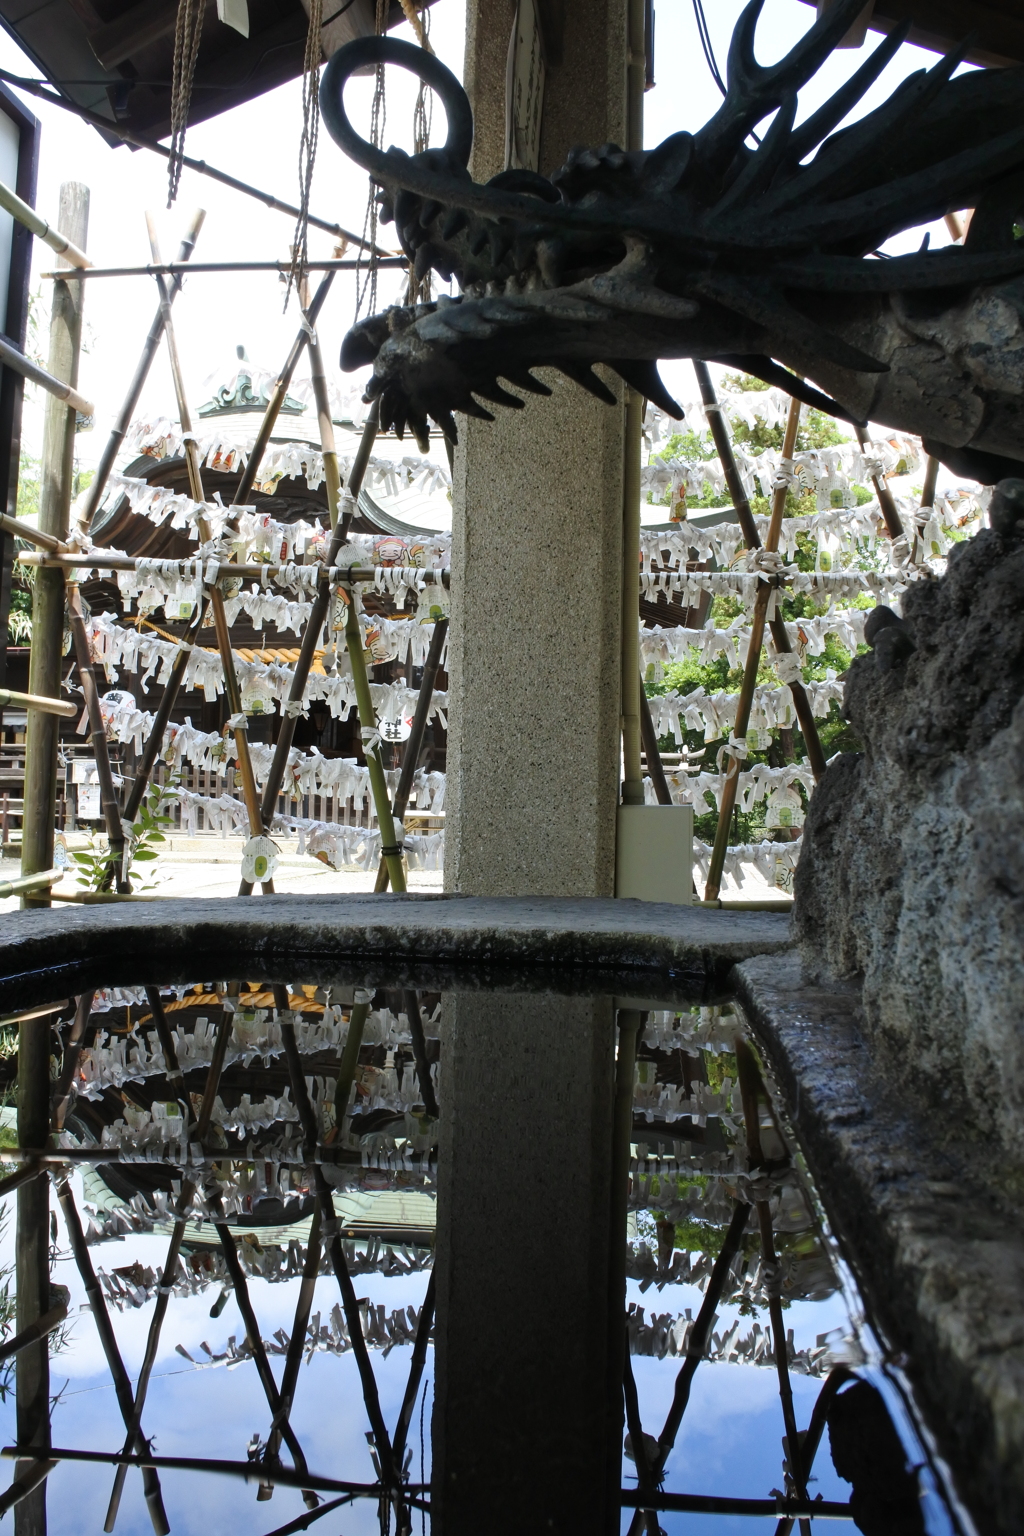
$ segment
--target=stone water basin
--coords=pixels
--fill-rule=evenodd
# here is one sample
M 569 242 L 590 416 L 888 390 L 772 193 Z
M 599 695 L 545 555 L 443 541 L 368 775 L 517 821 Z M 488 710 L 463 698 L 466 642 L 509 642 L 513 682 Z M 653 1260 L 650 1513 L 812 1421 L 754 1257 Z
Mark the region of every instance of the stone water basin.
M 11 963 L 0 996 L 53 1059 L 43 1098 L 54 1127 L 44 1173 L 7 1195 L 4 1253 L 26 1293 L 49 1270 L 51 1304 L 67 1295 L 67 1322 L 8 1366 L 3 1443 L 24 1453 L 11 1470 L 25 1481 L 54 1465 L 16 1508 L 54 1532 L 108 1527 L 118 1456 L 126 1466 L 115 1529 L 192 1532 L 395 1531 L 742 1532 L 836 1520 L 880 1536 L 974 1530 L 912 1387 L 913 1364 L 899 1356 L 856 1284 L 857 1257 L 838 1241 L 802 1151 L 801 1127 L 727 982 L 727 967 L 773 934 L 748 934 L 721 962 L 694 941 L 655 971 L 621 963 L 630 943 L 586 966 L 563 948 L 555 966 L 490 946 L 487 964 L 363 955 L 241 954 L 242 966 L 207 937 L 142 956 L 136 927 L 129 951 L 108 936 L 79 957 L 75 932 L 49 976 Z M 17 1203 L 25 1238 L 41 1222 L 43 1241 L 15 1243 Z M 130 1413 L 149 1354 L 139 1429 Z M 8 1148 L 6 1169 L 33 1168 Z

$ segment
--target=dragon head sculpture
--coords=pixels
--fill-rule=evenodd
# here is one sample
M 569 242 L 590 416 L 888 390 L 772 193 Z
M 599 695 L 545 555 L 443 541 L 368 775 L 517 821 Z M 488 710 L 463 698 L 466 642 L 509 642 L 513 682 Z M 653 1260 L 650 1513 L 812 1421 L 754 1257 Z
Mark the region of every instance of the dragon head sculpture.
M 458 284 L 461 296 L 393 308 L 355 324 L 342 344 L 342 368 L 374 367 L 365 398 L 379 398 L 382 427 L 411 431 L 424 449 L 430 419 L 454 442 L 456 412 L 492 420 L 485 403 L 521 409 L 523 392 L 551 394 L 531 370 L 552 367 L 609 403 L 616 396 L 593 370 L 599 362 L 676 418 L 682 415 L 657 374 L 658 358 L 701 358 L 745 369 L 853 423 L 875 421 L 924 436 L 927 448 L 961 471 L 989 481 L 1017 471 L 1024 454 L 1024 243 L 1015 237 L 1015 221 L 1024 208 L 1024 68 L 973 71 L 954 78 L 963 49 L 906 78 L 883 104 L 848 127 L 839 127 L 899 49 L 907 29 L 891 32 L 827 103 L 797 125 L 798 91 L 822 65 L 862 8 L 864 0 L 836 0 L 780 62 L 764 68 L 754 58 L 755 29 L 764 0 L 751 0 L 732 35 L 723 105 L 698 133 L 674 133 L 654 150 L 628 153 L 613 144 L 575 149 L 552 177 L 514 169 L 477 184 L 468 173 L 473 127 L 469 100 L 455 76 L 425 50 L 385 37 L 362 38 L 337 51 L 325 69 L 319 100 L 331 136 L 377 183 L 383 219 L 392 220 L 418 277 L 430 270 Z M 408 68 L 441 96 L 449 122 L 446 143 L 416 155 L 373 147 L 354 131 L 344 108 L 344 85 L 354 70 L 385 62 Z M 975 210 L 965 244 L 887 259 L 877 250 L 890 236 L 966 206 Z M 762 141 L 750 148 L 753 129 L 771 116 Z

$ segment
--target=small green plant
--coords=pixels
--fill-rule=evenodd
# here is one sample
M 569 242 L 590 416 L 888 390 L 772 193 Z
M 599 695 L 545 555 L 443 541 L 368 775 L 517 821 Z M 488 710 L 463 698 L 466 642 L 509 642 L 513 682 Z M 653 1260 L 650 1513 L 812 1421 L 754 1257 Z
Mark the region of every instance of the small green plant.
M 132 842 L 128 873 L 129 880 L 144 873 L 135 867 L 151 863 L 159 857 L 159 844 L 166 842 L 166 834 L 160 829 L 173 825 L 173 818 L 162 812 L 163 803 L 172 797 L 175 779 L 163 785 L 151 785 L 136 821 L 131 824 Z M 79 885 L 89 890 L 100 892 L 108 882 L 108 870 L 112 869 L 115 880 L 120 873 L 118 859 L 111 851 L 104 835 L 91 835 L 88 849 L 76 851 L 72 855 L 78 868 L 77 879 Z M 152 890 L 155 886 L 155 880 L 145 885 L 135 887 L 139 890 Z

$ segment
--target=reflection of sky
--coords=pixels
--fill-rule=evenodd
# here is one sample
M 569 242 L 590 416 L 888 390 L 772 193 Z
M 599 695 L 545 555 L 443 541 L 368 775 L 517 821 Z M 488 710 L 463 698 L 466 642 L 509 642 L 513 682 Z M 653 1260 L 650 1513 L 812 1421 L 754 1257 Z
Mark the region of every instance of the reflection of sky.
M 770 1498 L 772 1489 L 784 1487 L 782 1439 L 785 1430 L 774 1367 L 704 1361 L 695 1373 L 686 1414 L 666 1469 L 665 1488 L 670 1492 L 746 1498 Z M 682 1359 L 633 1358 L 641 1416 L 646 1433 L 658 1436 L 669 1410 Z M 850 1332 L 849 1312 L 841 1292 L 825 1300 L 793 1302 L 785 1311 L 786 1327 L 793 1329 L 796 1349 L 813 1345 L 817 1337 L 837 1327 Z M 660 1521 L 668 1536 L 727 1536 L 766 1528 L 763 1518 L 661 1513 Z M 704 1297 L 696 1286 L 665 1286 L 660 1293 L 652 1287 L 641 1296 L 638 1283 L 630 1281 L 626 1299 L 645 1308 L 646 1318 L 670 1313 L 673 1317 L 689 1308 L 695 1318 Z M 826 1435 L 814 1465 L 811 1498 L 820 1493 L 827 1500 L 848 1500 L 851 1487 L 839 1479 L 830 1460 Z M 806 1428 L 824 1378 L 790 1374 L 798 1427 Z M 721 1306 L 714 1332 L 725 1332 L 739 1315 L 738 1307 Z M 766 1309 L 741 1319 L 741 1334 L 746 1334 L 756 1320 L 764 1328 L 770 1326 Z M 624 1461 L 623 1487 L 636 1486 L 631 1462 Z M 624 1511 L 623 1530 L 628 1527 L 630 1515 Z
M 246 1331 L 233 1296 L 218 1319 L 208 1317 L 220 1290 L 214 1285 L 196 1298 L 171 1297 L 142 1424 L 157 1454 L 245 1460 L 247 1443 L 257 1431 L 266 1440 L 271 1416 L 253 1363 L 196 1370 L 175 1351 L 179 1342 L 199 1361 L 203 1339 L 218 1353 L 232 1333 L 240 1345 Z M 319 1353 L 302 1366 L 291 1420 L 312 1472 L 370 1483 L 375 1476 L 365 1437 L 367 1424 L 354 1357 Z M 99 1342 L 88 1311 L 80 1311 L 86 1293 L 70 1258 L 57 1264 L 54 1279 L 70 1288 L 74 1326 L 69 1347 L 51 1361 L 51 1392 L 67 1385 L 53 1414 L 52 1437 L 54 1445 L 108 1451 L 122 1448 L 124 1428 Z M 298 1489 L 276 1488 L 273 1499 L 257 1509 L 255 1483 L 198 1473 L 160 1472 L 165 1504 L 174 1536 L 226 1536 L 237 1531 L 269 1532 L 305 1512 Z M 53 1536 L 102 1530 L 114 1468 L 66 1464 L 59 1466 L 48 1480 L 48 1528 Z M 250 1296 L 265 1339 L 291 1329 L 299 1280 L 275 1284 L 249 1279 Z M 422 1303 L 428 1276 L 425 1272 L 406 1278 L 368 1274 L 354 1277 L 357 1295 L 391 1310 Z M 385 1421 L 393 1428 L 403 1399 L 412 1350 L 398 1346 L 384 1359 L 382 1350 L 370 1351 Z M 168 1245 L 165 1237 L 142 1236 L 91 1247 L 94 1267 L 110 1270 L 138 1261 L 158 1270 Z M 153 1305 L 109 1315 L 132 1382 L 142 1362 Z M 116 1529 L 121 1536 L 147 1536 L 152 1530 L 138 1471 L 129 1473 Z M 377 1530 L 375 1503 L 367 1501 L 328 1518 L 324 1536 L 362 1536 Z M 325 1323 L 340 1294 L 333 1276 L 319 1279 L 311 1315 L 320 1312 Z M 16 1442 L 14 1393 L 0 1407 L 0 1432 L 6 1445 Z M 419 1408 L 408 1439 L 413 1452 L 411 1480 L 420 1481 Z M 424 1428 L 428 1469 L 432 1356 L 428 1356 Z M 2 1245 L 3 1258 L 13 1258 L 13 1201 Z M 279 1385 L 284 1356 L 270 1356 Z M 59 1248 L 68 1251 L 61 1222 Z

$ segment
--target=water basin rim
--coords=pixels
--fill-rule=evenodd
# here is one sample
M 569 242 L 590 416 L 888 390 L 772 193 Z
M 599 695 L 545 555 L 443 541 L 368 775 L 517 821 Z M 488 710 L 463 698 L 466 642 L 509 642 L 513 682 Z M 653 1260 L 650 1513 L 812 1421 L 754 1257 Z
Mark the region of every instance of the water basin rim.
M 536 991 L 649 998 L 654 1006 L 705 1000 L 708 992 L 722 989 L 732 964 L 753 955 L 779 952 L 789 946 L 789 918 L 771 913 L 737 913 L 597 898 L 505 898 L 348 895 L 203 900 L 50 911 L 32 910 L 7 915 L 0 936 L 0 1009 L 14 1008 L 51 986 L 72 993 L 90 985 L 122 985 L 168 981 L 206 969 L 217 975 L 253 973 L 290 980 L 308 967 L 326 982 L 473 990 Z

